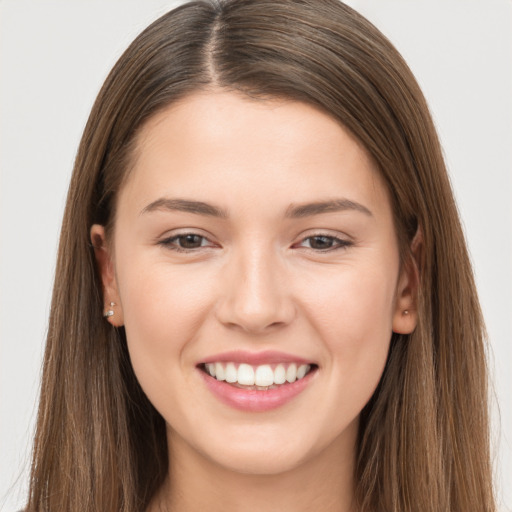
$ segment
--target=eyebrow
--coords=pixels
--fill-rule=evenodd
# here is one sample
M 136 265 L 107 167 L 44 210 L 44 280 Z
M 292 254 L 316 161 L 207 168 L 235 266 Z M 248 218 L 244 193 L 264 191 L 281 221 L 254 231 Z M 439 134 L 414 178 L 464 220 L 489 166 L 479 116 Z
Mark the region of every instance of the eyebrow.
M 228 216 L 227 212 L 222 209 L 205 202 L 183 199 L 159 198 L 148 205 L 141 211 L 141 215 L 150 212 L 158 210 L 179 211 L 207 216 L 210 216 L 222 218 L 227 218 Z
M 285 212 L 285 217 L 290 218 L 302 218 L 327 213 L 351 210 L 360 212 L 369 216 L 373 216 L 372 212 L 367 208 L 361 204 L 347 199 L 334 199 L 319 202 L 290 205 Z M 205 202 L 192 200 L 182 199 L 160 198 L 143 208 L 140 215 L 157 210 L 179 211 L 201 215 L 221 218 L 225 219 L 229 216 L 226 210 Z
M 344 211 L 351 210 L 361 212 L 368 216 L 373 216 L 372 212 L 362 204 L 346 199 L 334 199 L 332 200 L 294 205 L 293 204 L 288 207 L 286 211 L 286 217 L 291 218 L 300 218 L 317 215 L 325 213 Z

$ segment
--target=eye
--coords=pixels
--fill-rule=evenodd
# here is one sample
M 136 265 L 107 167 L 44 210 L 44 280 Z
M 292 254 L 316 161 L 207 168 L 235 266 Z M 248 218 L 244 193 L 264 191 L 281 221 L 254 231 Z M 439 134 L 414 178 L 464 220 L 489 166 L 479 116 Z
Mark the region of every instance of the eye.
M 348 246 L 352 245 L 352 242 L 328 235 L 322 235 L 316 235 L 308 237 L 302 240 L 299 244 L 300 247 L 304 247 L 315 251 L 324 252 L 348 247 Z
M 212 246 L 211 242 L 204 236 L 194 233 L 184 233 L 177 235 L 164 239 L 158 243 L 174 251 L 182 252 L 193 251 L 193 250 Z

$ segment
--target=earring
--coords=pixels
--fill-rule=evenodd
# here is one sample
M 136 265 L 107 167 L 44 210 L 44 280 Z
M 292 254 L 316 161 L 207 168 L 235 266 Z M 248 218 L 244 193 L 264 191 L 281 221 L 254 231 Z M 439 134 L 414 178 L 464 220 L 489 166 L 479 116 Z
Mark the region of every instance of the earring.
M 404 310 L 403 313 L 404 315 L 408 315 L 409 314 L 409 310 Z
M 103 315 L 104 318 L 106 318 L 110 317 L 114 315 L 114 310 L 112 309 L 108 309 Z M 113 308 L 116 304 L 115 302 L 110 302 L 110 307 Z

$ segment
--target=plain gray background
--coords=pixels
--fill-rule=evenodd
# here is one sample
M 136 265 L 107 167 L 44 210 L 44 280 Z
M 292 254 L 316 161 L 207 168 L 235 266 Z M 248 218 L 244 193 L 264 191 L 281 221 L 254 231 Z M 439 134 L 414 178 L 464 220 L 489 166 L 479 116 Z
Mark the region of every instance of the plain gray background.
M 159 0 L 0 0 L 0 510 L 15 511 L 24 501 L 41 361 L 50 299 L 58 234 L 67 187 L 76 149 L 92 103 L 107 73 L 125 47 L 148 23 L 180 2 Z M 398 47 L 415 73 L 430 104 L 440 134 L 466 232 L 492 348 L 490 361 L 497 400 L 493 407 L 493 440 L 502 510 L 512 510 L 512 369 L 512 1 L 504 0 L 352 0 L 350 4 L 374 22 Z

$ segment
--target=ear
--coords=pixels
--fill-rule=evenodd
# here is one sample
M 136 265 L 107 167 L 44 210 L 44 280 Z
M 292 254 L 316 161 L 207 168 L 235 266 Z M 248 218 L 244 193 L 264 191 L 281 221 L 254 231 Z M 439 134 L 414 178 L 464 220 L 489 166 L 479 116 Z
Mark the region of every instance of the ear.
M 112 255 L 107 243 L 104 226 L 95 223 L 90 230 L 90 238 L 94 249 L 96 261 L 102 282 L 104 307 L 104 315 L 107 321 L 116 327 L 121 327 L 124 323 L 122 308 L 116 279 L 115 270 Z
M 392 327 L 393 332 L 401 334 L 409 334 L 414 331 L 418 320 L 418 296 L 420 281 L 420 272 L 419 268 L 421 255 L 423 244 L 423 235 L 419 227 L 411 244 L 411 249 L 409 258 L 403 264 L 398 281 L 395 300 L 395 308 L 393 316 Z

